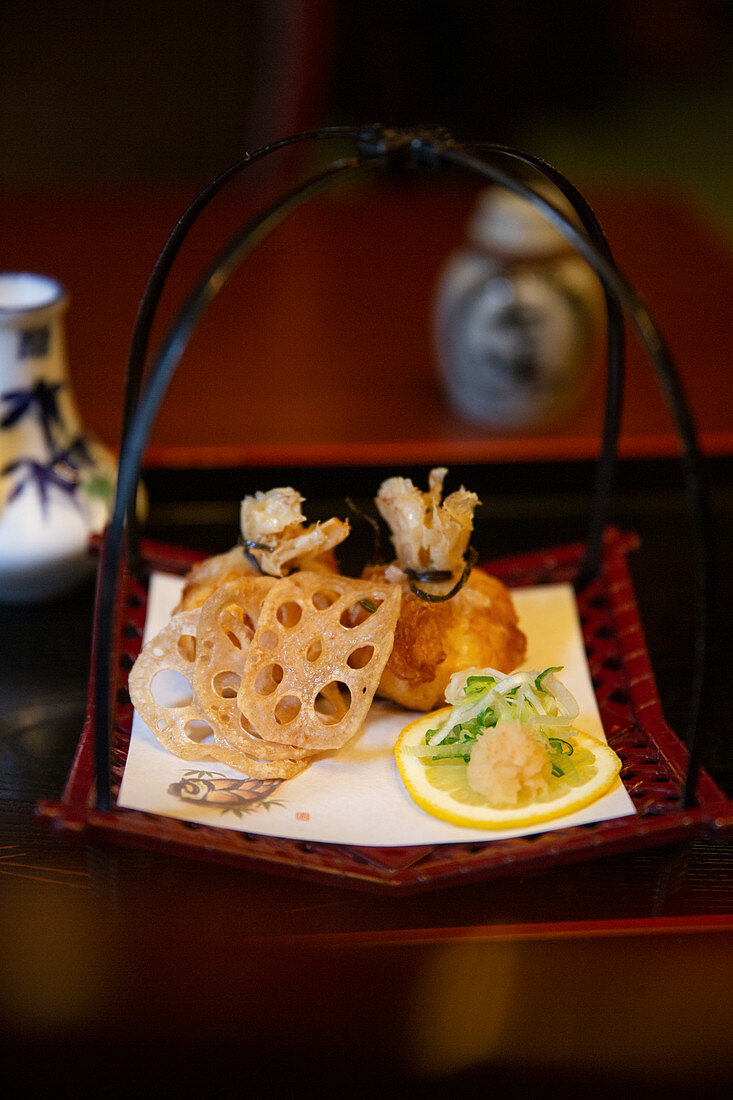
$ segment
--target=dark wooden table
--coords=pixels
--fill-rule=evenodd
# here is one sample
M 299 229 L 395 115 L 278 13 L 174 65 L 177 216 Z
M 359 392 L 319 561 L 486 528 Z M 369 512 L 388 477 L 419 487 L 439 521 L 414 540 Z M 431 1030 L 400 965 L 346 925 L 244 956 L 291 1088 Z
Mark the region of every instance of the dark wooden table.
M 451 1095 L 494 1087 L 601 1095 L 722 1095 L 729 1081 L 733 927 L 733 845 L 713 837 L 412 896 L 383 898 L 348 888 L 55 836 L 34 817 L 38 801 L 59 798 L 80 735 L 87 693 L 93 601 L 92 580 L 82 590 L 46 605 L 0 608 L 0 1023 L 5 1072 L 24 1090 L 43 1077 L 55 1087 L 126 1093 L 138 1086 L 314 1091 L 330 1081 L 354 1096 L 389 1088 L 405 1095 Z M 172 390 L 149 457 L 150 537 L 209 551 L 226 549 L 236 538 L 237 501 L 255 489 L 293 483 L 306 495 L 308 516 L 330 515 L 335 500 L 369 498 L 387 471 L 425 477 L 427 465 L 446 461 L 482 498 L 476 544 L 487 559 L 584 538 L 600 405 L 537 440 L 472 435 L 441 406 L 417 327 L 430 285 L 429 269 L 418 271 L 409 305 L 397 316 L 369 312 L 415 264 L 405 249 L 382 256 L 375 224 L 403 225 L 407 210 L 425 216 L 436 199 L 396 190 L 379 213 L 371 193 L 357 195 L 359 225 L 375 253 L 365 266 L 331 229 L 354 228 L 347 203 L 303 223 L 294 240 L 263 255 L 254 312 L 233 290 L 222 316 L 204 327 Z M 125 356 L 135 308 L 156 253 L 188 196 L 25 195 L 7 196 L 0 228 L 4 266 L 48 270 L 70 284 L 72 371 L 86 421 L 111 443 L 116 442 Z M 730 253 L 708 228 L 667 200 L 619 196 L 598 211 L 639 283 L 681 359 L 710 464 L 723 623 L 730 610 L 731 469 L 730 373 L 719 368 L 730 337 Z M 638 350 L 631 350 L 631 388 L 612 521 L 642 536 L 630 565 L 665 717 L 681 736 L 686 730 L 693 619 L 689 525 L 669 420 Z M 707 764 L 716 782 L 733 797 L 728 659 L 724 653 L 709 710 Z M 351 359 L 379 385 L 395 375 L 386 421 L 370 404 L 348 419 L 354 396 L 343 382 Z M 232 336 L 232 309 L 261 358 L 256 401 L 231 402 L 243 336 Z M 274 422 L 256 414 L 303 362 L 325 397 L 314 403 L 306 386 Z M 456 234 L 440 215 L 428 246 L 434 265 Z M 210 241 L 196 242 L 179 283 L 184 286 Z M 344 279 L 363 296 L 361 320 L 342 290 Z M 226 207 L 215 232 L 240 219 L 234 204 Z M 293 260 L 316 247 L 318 262 L 306 271 Z M 396 372 L 375 357 L 378 344 L 396 356 Z M 469 204 L 463 193 L 448 204 L 458 217 Z M 371 276 L 374 263 L 391 272 L 384 285 Z M 328 274 L 337 255 L 348 276 Z M 198 377 L 222 351 L 203 388 Z

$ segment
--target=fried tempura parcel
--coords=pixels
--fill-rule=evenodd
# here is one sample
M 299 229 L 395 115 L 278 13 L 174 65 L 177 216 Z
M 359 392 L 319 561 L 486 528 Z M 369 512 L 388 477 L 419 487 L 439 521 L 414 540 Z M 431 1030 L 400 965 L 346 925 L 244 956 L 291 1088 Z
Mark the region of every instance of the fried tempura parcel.
M 303 497 L 292 487 L 282 487 L 244 497 L 240 507 L 241 544 L 223 553 L 208 558 L 192 567 L 186 577 L 180 601 L 175 610 L 182 611 L 201 606 L 218 586 L 245 576 L 267 575 L 279 578 L 299 569 L 323 572 L 339 572 L 332 552 L 349 534 L 349 523 L 335 518 L 307 525 L 302 511 Z
M 462 488 L 441 500 L 445 468 L 431 470 L 428 492 L 419 491 L 408 478 L 389 478 L 383 483 L 376 498 L 376 506 L 389 527 L 398 559 L 386 566 L 370 566 L 363 575 L 398 585 L 403 595 L 392 652 L 380 680 L 379 693 L 409 709 L 432 710 L 440 704 L 450 677 L 461 668 L 490 666 L 509 673 L 524 660 L 527 639 L 518 626 L 518 618 L 508 589 L 499 580 L 480 569 L 467 566 L 465 558 L 473 528 L 473 515 L 479 497 Z
M 205 601 L 219 586 L 246 576 L 259 576 L 259 568 L 245 554 L 243 546 L 238 545 L 223 553 L 209 557 L 194 565 L 186 575 L 180 599 L 175 609 L 174 613 L 201 607 Z
M 291 488 L 282 488 L 247 496 L 242 501 L 240 512 L 240 524 L 244 548 L 262 572 L 271 576 L 281 577 L 298 570 L 333 572 L 337 571 L 332 552 L 349 534 L 349 522 L 333 518 L 306 526 L 301 506 L 305 498 Z

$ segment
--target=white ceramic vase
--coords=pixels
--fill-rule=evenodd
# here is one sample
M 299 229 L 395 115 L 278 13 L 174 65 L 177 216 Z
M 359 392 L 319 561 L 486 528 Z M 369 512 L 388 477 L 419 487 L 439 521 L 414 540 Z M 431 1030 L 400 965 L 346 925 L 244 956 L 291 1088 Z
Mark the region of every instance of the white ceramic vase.
M 89 549 L 92 538 L 103 531 L 110 514 L 116 476 L 116 462 L 111 452 L 84 431 L 69 377 L 65 335 L 65 315 L 69 299 L 64 289 L 54 278 L 26 272 L 0 273 L 0 603 L 25 603 L 51 599 L 73 589 L 94 571 L 94 559 Z
M 449 403 L 466 419 L 496 430 L 533 430 L 571 413 L 584 394 L 598 366 L 605 321 L 602 288 L 594 272 L 545 218 L 525 201 L 498 187 L 482 191 L 467 228 L 467 241 L 445 262 L 436 289 L 434 328 L 439 378 Z M 572 209 L 554 189 L 540 185 L 538 189 L 573 217 Z

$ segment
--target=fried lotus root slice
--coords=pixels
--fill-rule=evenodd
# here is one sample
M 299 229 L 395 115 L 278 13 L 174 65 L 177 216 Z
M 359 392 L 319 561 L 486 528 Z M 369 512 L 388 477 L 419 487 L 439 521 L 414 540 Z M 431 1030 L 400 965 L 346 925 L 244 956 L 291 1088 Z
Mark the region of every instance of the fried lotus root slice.
M 303 572 L 283 580 L 269 592 L 262 609 L 239 694 L 240 707 L 268 741 L 283 741 L 316 751 L 342 747 L 358 730 L 366 716 L 391 650 L 402 595 L 397 585 Z
M 304 762 L 286 759 L 275 762 L 261 761 L 244 752 L 229 745 L 220 732 L 210 722 L 193 689 L 193 672 L 196 656 L 197 634 L 200 610 L 194 609 L 174 615 L 165 627 L 144 646 L 129 675 L 128 688 L 131 700 L 140 717 L 165 749 L 181 759 L 198 761 L 212 759 L 241 770 L 251 778 L 291 778 L 305 768 Z M 157 677 L 168 675 L 168 684 L 156 686 Z
M 227 746 L 264 760 L 306 759 L 310 754 L 308 750 L 279 743 L 267 743 L 257 732 L 240 711 L 237 696 L 263 601 L 277 580 L 263 577 L 248 577 L 219 586 L 201 607 L 198 625 L 196 658 L 193 673 L 193 685 L 197 699 L 213 727 L 220 731 Z
M 169 751 L 182 759 L 195 760 L 214 758 L 212 731 L 194 694 L 192 680 L 196 649 L 196 633 L 200 610 L 194 609 L 173 615 L 164 628 L 143 647 L 129 674 L 128 691 L 136 711 L 159 742 Z M 167 684 L 158 679 L 167 677 Z
M 215 759 L 236 769 L 241 771 L 251 779 L 260 779 L 279 778 L 284 780 L 293 778 L 302 773 L 308 766 L 310 762 L 310 755 L 299 759 L 293 759 L 290 754 L 274 759 L 263 759 L 262 757 L 228 744 L 223 737 L 218 737 L 216 743 L 216 750 Z

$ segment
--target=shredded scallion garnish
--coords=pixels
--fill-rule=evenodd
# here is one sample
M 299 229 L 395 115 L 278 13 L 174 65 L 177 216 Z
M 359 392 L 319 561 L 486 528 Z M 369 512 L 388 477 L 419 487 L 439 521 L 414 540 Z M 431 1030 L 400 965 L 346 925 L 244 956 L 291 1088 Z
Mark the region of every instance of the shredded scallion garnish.
M 440 726 L 427 731 L 423 744 L 410 751 L 422 758 L 461 758 L 468 760 L 476 740 L 501 722 L 516 720 L 531 727 L 535 734 L 545 745 L 552 761 L 552 771 L 555 776 L 563 775 L 576 766 L 569 759 L 573 754 L 573 745 L 560 734 L 569 731 L 579 709 L 575 697 L 555 678 L 555 673 L 562 671 L 562 666 L 552 666 L 540 671 L 521 671 L 506 675 L 492 669 L 472 669 L 452 677 L 446 692 L 446 700 L 453 705 L 446 719 Z

